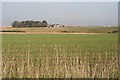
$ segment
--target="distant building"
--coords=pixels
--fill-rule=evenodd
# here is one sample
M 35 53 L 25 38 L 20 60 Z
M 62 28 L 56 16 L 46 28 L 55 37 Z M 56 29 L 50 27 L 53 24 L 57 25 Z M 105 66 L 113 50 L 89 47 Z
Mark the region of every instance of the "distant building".
M 111 26 L 103 26 L 106 27 L 113 27 Z
M 50 25 L 50 27 L 66 27 L 63 25 L 57 24 L 54 24 Z

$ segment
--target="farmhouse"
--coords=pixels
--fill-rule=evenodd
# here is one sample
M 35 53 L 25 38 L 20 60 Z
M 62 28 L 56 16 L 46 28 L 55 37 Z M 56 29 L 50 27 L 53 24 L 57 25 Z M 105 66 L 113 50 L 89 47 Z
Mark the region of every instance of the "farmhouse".
M 50 27 L 66 27 L 63 25 L 57 24 L 54 24 L 50 25 Z

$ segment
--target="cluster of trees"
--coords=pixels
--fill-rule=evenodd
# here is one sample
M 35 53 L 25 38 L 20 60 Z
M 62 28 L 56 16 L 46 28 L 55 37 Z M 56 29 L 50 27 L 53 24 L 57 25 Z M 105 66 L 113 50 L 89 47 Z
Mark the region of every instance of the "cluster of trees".
M 12 23 L 12 27 L 47 27 L 48 25 L 47 21 L 45 20 L 41 21 L 43 22 L 39 21 L 35 21 L 31 20 L 29 21 L 28 19 L 27 21 L 23 21 L 19 22 L 20 21 L 15 21 Z

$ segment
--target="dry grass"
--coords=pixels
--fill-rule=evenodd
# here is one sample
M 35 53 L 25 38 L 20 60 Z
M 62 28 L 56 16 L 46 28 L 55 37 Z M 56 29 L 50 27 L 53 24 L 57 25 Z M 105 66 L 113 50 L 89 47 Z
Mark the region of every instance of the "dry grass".
M 84 34 L 89 33 L 89 34 L 102 33 L 106 33 L 114 31 L 117 31 L 118 29 L 118 27 L 91 27 L 93 26 L 89 27 L 91 26 L 85 26 L 77 27 L 73 26 L 75 27 L 62 27 L 54 28 L 50 27 L 52 28 L 45 27 L 41 27 L 27 28 L 20 28 L 6 27 L 1 27 L 0 30 L 9 31 L 25 31 L 23 32 L 5 32 L 0 34 L 64 34 L 62 33 L 69 34 L 70 33 L 71 34 L 75 34 L 73 33 L 78 34 L 82 34 L 80 33 Z
M 51 50 L 52 48 L 53 52 L 48 49 L 46 45 L 43 44 L 43 46 L 39 48 L 39 50 L 35 53 L 34 54 L 31 50 L 31 48 L 28 44 L 28 47 L 27 47 L 25 52 L 24 50 L 22 54 L 19 50 L 20 49 L 10 50 L 9 47 L 10 47 L 9 45 L 7 50 L 3 50 L 2 53 L 7 53 L 9 55 L 5 55 L 3 54 L 3 78 L 42 78 L 117 78 L 118 76 L 118 64 L 117 55 L 113 53 L 109 52 L 101 53 L 101 51 L 97 52 L 92 52 L 92 54 L 87 51 L 84 52 L 84 54 L 81 54 L 81 49 L 80 51 L 79 47 L 74 47 L 71 51 L 70 49 L 69 54 L 66 49 L 64 49 L 62 45 L 56 45 L 58 44 L 52 45 L 51 46 Z

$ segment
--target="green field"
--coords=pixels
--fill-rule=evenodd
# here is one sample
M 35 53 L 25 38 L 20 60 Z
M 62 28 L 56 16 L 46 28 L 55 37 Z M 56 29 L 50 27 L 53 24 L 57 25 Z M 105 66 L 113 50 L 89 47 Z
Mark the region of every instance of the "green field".
M 29 45 L 33 50 L 37 50 L 37 48 L 42 47 L 44 44 L 46 47 L 50 47 L 52 45 L 60 45 L 64 47 L 65 46 L 69 48 L 68 50 L 74 46 L 79 46 L 80 49 L 91 50 L 97 50 L 95 51 L 103 50 L 104 52 L 104 49 L 111 50 L 116 50 L 117 46 L 117 36 L 118 38 L 117 34 L 62 34 L 64 35 L 60 34 L 26 34 L 22 35 L 21 33 L 21 35 L 13 34 L 14 35 L 10 34 L 6 34 L 6 36 L 4 33 L 3 38 L 3 50 L 4 48 L 6 49 L 9 45 L 10 47 L 8 48 L 12 49 L 16 49 L 15 48 L 17 49 L 20 48 L 20 49 L 24 48 L 23 49 Z
M 2 37 L 2 44 L 3 64 L 3 77 L 9 77 L 20 78 L 24 77 L 31 78 L 63 78 L 61 77 L 70 78 L 117 78 L 118 76 L 118 67 L 117 62 L 118 64 L 117 57 L 117 45 L 118 35 L 116 34 L 3 34 Z

